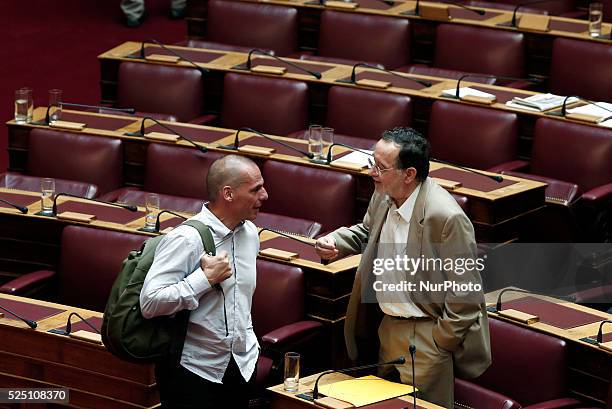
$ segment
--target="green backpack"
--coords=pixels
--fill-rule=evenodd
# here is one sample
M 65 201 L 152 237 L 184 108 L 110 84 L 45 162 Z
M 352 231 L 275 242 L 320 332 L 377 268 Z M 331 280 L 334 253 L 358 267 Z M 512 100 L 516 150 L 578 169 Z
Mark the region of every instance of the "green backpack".
M 186 335 L 190 311 L 186 310 L 181 311 L 172 316 L 161 316 L 147 319 L 142 316 L 140 306 L 140 294 L 147 273 L 152 265 L 156 249 L 163 236 L 159 236 L 146 240 L 139 251 L 131 251 L 127 258 L 123 261 L 122 269 L 114 283 L 105 309 L 102 326 L 102 339 L 105 346 L 111 353 L 120 358 L 131 362 L 146 363 L 156 362 L 165 359 L 180 359 L 184 341 Z M 194 220 L 189 220 L 183 223 L 196 229 L 199 233 L 206 252 L 215 256 L 215 245 L 209 229 L 205 224 Z

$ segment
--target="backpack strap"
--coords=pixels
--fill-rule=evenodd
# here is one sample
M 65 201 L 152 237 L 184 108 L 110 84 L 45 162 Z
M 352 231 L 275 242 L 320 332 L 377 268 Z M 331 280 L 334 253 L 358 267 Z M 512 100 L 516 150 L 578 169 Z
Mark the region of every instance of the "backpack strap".
M 200 235 L 205 251 L 211 255 L 216 255 L 216 250 L 214 242 L 212 235 L 208 226 L 201 222 L 196 220 L 188 220 L 182 223 L 182 224 L 190 226 L 196 229 Z

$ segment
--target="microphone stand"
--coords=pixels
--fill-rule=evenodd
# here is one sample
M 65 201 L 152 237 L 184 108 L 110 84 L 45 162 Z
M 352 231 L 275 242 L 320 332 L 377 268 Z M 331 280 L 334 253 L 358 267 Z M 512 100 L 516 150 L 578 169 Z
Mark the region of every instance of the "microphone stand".
M 262 231 L 267 231 L 275 233 L 283 237 L 291 239 L 301 243 L 306 244 L 310 246 L 315 247 L 315 242 L 311 242 L 299 239 L 287 233 L 277 230 L 269 228 L 261 228 L 259 232 L 258 231 L 258 236 L 261 236 Z
M 334 143 L 330 145 L 328 151 L 326 160 L 326 164 L 329 166 L 332 160 L 332 150 L 334 146 L 342 146 L 354 151 L 370 156 L 374 156 L 371 152 L 350 146 L 346 144 L 341 143 L 337 142 L 339 143 Z
M 317 71 L 312 71 L 298 65 L 290 61 L 288 61 L 277 56 L 270 52 L 267 52 L 260 49 L 251 49 L 248 54 L 247 60 L 245 64 L 237 65 L 231 68 L 235 69 L 251 71 L 252 67 L 251 59 L 253 53 L 254 53 L 270 57 L 294 68 L 298 69 L 311 75 L 318 79 L 322 77 L 321 73 Z
M 221 148 L 231 150 L 238 150 L 240 142 L 239 137 L 240 132 L 244 131 L 254 133 L 266 139 L 274 142 L 307 157 L 312 161 L 314 161 L 314 154 L 299 149 L 295 147 L 280 140 L 275 139 L 258 131 L 248 127 L 241 127 L 236 133 L 234 144 L 229 146 L 228 145 L 218 146 Z
M 132 212 L 137 212 L 137 208 L 136 206 L 117 203 L 109 202 L 104 201 L 95 199 L 82 197 L 80 196 L 67 193 L 60 193 L 55 196 L 53 203 L 52 212 L 50 215 L 39 213 L 38 215 L 48 216 L 49 217 L 57 217 L 57 200 L 60 196 L 64 196 L 82 199 L 89 201 L 105 204 L 125 209 Z
M 455 96 L 453 97 L 447 97 L 449 98 L 453 98 L 461 100 L 460 93 L 460 85 L 461 81 L 465 78 L 471 77 L 480 78 L 490 78 L 506 80 L 515 81 L 526 81 L 534 83 L 537 83 L 538 81 L 528 78 L 521 78 L 506 76 L 493 75 L 483 74 L 475 74 L 469 73 L 471 74 L 464 74 L 458 79 Z
M 21 212 L 21 213 L 26 214 L 28 213 L 28 208 L 23 206 L 18 205 L 8 201 L 0 198 L 0 202 L 1 202 L 13 207 Z
M 32 329 L 36 329 L 37 327 L 37 322 L 33 320 L 29 320 L 22 317 L 18 315 L 12 311 L 0 305 L 0 309 L 4 311 L 17 318 L 25 323 Z
M 155 39 L 151 38 L 149 41 L 157 45 L 164 50 L 169 52 L 177 57 L 181 60 L 183 60 L 189 63 L 197 69 L 203 75 L 209 72 L 208 69 L 199 65 L 192 60 L 186 57 L 175 50 L 167 47 L 162 43 Z M 146 42 L 141 42 L 140 55 L 137 57 L 133 57 L 131 58 L 146 59 L 145 46 Z
M 525 6 L 533 4 L 552 2 L 550 1 L 557 1 L 555 0 L 530 0 L 532 1 L 523 2 L 519 4 L 517 4 L 513 11 L 512 18 L 508 23 L 508 21 L 506 22 L 498 23 L 497 26 L 506 27 L 510 27 L 517 28 L 517 12 L 519 8 Z
M 504 180 L 503 176 L 499 175 L 491 175 L 459 165 L 436 158 L 430 158 L 432 161 L 437 162 L 455 167 L 475 174 L 489 178 L 493 180 L 498 183 L 500 183 Z
M 168 213 L 178 217 L 184 220 L 188 218 L 172 211 L 168 210 L 162 210 L 157 215 L 155 227 L 153 231 L 149 230 L 142 230 L 144 231 L 148 231 L 156 233 L 158 233 L 160 229 L 160 216 L 165 213 Z
M 565 117 L 567 114 L 567 103 L 570 98 L 576 98 L 581 101 L 587 102 L 589 104 L 594 105 L 599 108 L 609 112 L 612 114 L 612 109 L 607 108 L 595 102 L 579 96 L 577 95 L 569 95 L 571 96 L 566 96 L 561 107 L 561 111 L 557 112 L 549 112 L 545 115 L 556 116 Z M 575 101 L 578 102 L 580 101 Z
M 405 76 L 389 70 L 373 65 L 365 63 L 358 63 L 353 66 L 351 74 L 350 80 L 340 79 L 335 81 L 339 83 L 343 83 L 356 84 L 356 67 L 365 67 L 378 70 L 389 74 L 403 79 L 407 79 L 419 83 L 425 87 L 429 87 L 433 84 L 430 81 L 422 80 Z
M 60 108 L 65 106 L 79 108 L 104 110 L 113 111 L 118 113 L 122 113 L 135 114 L 136 111 L 135 108 L 122 108 L 106 107 L 102 106 L 85 104 L 75 103 L 63 102 L 59 103 Z M 38 125 L 50 125 L 50 110 L 53 106 L 49 105 L 46 110 L 44 122 L 33 122 L 33 124 Z
M 171 128 L 165 125 L 156 119 L 151 117 L 145 116 L 142 120 L 140 130 L 139 132 L 129 132 L 124 134 L 127 136 L 131 136 L 144 137 L 145 133 L 145 127 L 144 125 L 146 120 L 152 121 L 161 127 L 167 130 L 173 134 L 184 140 L 188 142 L 201 152 L 205 154 L 208 150 L 207 148 L 195 142 L 191 139 L 185 136 Z
M 475 9 L 471 8 L 459 3 L 450 1 L 446 1 L 441 4 L 450 4 L 455 6 L 461 8 L 471 11 L 479 15 L 485 15 L 487 11 L 480 9 Z M 420 10 L 419 8 L 420 4 L 420 0 L 416 0 L 415 8 L 413 10 L 409 10 L 401 13 L 400 14 L 408 16 L 420 16 Z M 551 0 L 547 0 L 545 1 L 549 1 Z

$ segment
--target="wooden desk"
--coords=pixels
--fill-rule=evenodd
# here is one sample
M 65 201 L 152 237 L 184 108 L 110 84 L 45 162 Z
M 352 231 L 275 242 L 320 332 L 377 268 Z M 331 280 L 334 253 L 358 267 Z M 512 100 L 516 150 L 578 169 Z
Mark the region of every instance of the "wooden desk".
M 50 329 L 60 328 L 66 325 L 68 315 L 72 312 L 77 312 L 86 319 L 103 317 L 101 313 L 58 304 L 0 294 L 0 305 L 4 306 L 12 302 L 19 302 L 34 308 L 48 307 L 56 310 L 46 314 L 52 314 L 38 321 L 38 326 L 34 331 L 21 321 L 11 319 L 8 313 L 0 320 L 0 384 L 5 387 L 69 388 L 70 406 L 82 408 L 119 409 L 130 409 L 159 407 L 159 403 L 154 376 L 153 365 L 141 365 L 128 363 L 120 360 L 109 353 L 104 346 L 60 335 L 48 333 Z M 72 319 L 73 326 L 79 321 L 76 317 Z
M 545 200 L 544 195 L 545 185 L 537 182 L 505 176 L 513 184 L 502 187 L 493 186 L 487 189 L 463 186 L 452 190 L 457 194 L 467 196 L 470 200 L 470 208 L 468 214 L 475 226 L 477 240 L 481 242 L 505 242 L 517 238 L 530 217 L 544 206 Z M 279 150 L 268 157 L 259 155 L 225 150 L 221 147 L 234 141 L 236 130 L 180 123 L 163 122 L 178 131 L 184 133 L 199 143 L 204 144 L 209 150 L 226 153 L 230 152 L 248 156 L 261 164 L 266 160 L 275 160 L 312 167 L 324 168 L 355 175 L 357 182 L 356 211 L 357 219 L 364 215 L 374 187 L 366 170 L 354 171 L 313 163 L 296 153 Z M 121 139 L 124 144 L 124 183 L 129 186 L 143 187 L 146 161 L 146 148 L 151 141 L 141 137 L 126 136 L 124 131 L 138 129 L 140 120 L 133 117 L 126 117 L 131 121 L 127 125 L 120 123 L 121 128 L 115 129 L 105 125 L 105 119 L 113 123 L 121 116 L 86 113 L 65 110 L 66 113 L 82 122 L 92 121 L 92 125 L 79 133 Z M 45 126 L 29 124 L 17 124 L 13 121 L 9 121 L 9 171 L 26 172 L 29 134 L 33 128 L 49 128 Z M 431 163 L 431 172 L 445 170 L 451 173 L 446 179 L 455 177 L 466 178 L 470 174 L 447 165 Z M 247 138 L 249 144 L 262 144 L 265 138 L 241 132 L 241 144 Z M 306 141 L 280 137 L 272 137 L 306 148 Z M 45 108 L 40 107 L 35 109 L 34 116 L 35 120 L 44 116 Z M 182 140 L 176 143 L 154 142 L 159 143 L 173 144 L 194 149 L 190 144 Z M 341 153 L 343 148 L 334 149 L 335 154 Z M 148 123 L 147 129 L 153 129 L 155 125 Z
M 592 337 L 597 334 L 600 322 L 612 319 L 612 314 L 607 313 L 569 302 L 545 296 L 515 292 L 506 292 L 502 297 L 502 311 L 507 303 L 527 297 L 531 297 L 576 311 L 602 318 L 599 320 L 571 328 L 563 329 L 544 322 L 539 322 L 528 325 L 503 317 L 496 313 L 489 312 L 489 316 L 559 338 L 566 340 L 568 344 L 569 380 L 569 389 L 574 394 L 601 402 L 605 402 L 607 391 L 612 378 L 612 352 L 600 348 L 596 345 L 581 340 L 586 337 Z M 486 301 L 488 306 L 495 306 L 500 289 L 486 294 Z M 604 334 L 612 334 L 612 328 L 604 328 Z
M 284 391 L 282 384 L 267 388 L 270 398 L 271 396 L 270 409 L 297 409 L 322 408 L 312 402 L 302 399 L 296 396 L 298 394 L 312 391 L 315 382 L 320 373 L 301 378 L 299 384 L 299 388 L 297 393 L 291 393 Z M 349 375 L 338 373 L 332 373 L 321 378 L 319 385 L 325 385 L 353 378 Z M 417 405 L 419 408 L 432 409 L 442 409 L 442 407 L 417 398 Z M 397 399 L 407 402 L 407 406 L 411 409 L 413 400 L 412 396 L 404 396 Z

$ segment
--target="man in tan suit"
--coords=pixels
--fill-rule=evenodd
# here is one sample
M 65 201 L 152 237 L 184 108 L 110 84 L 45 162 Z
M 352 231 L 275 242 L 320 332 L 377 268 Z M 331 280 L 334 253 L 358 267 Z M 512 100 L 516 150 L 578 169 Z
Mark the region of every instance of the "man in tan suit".
M 351 360 L 370 363 L 388 361 L 401 356 L 407 356 L 406 364 L 395 366 L 402 382 L 417 385 L 423 398 L 448 408 L 453 408 L 454 372 L 466 377 L 477 377 L 488 367 L 491 361 L 487 318 L 479 272 L 482 268 L 482 260 L 477 259 L 473 226 L 451 195 L 429 178 L 429 149 L 427 141 L 412 128 L 395 128 L 384 133 L 376 145 L 369 171 L 376 187 L 362 224 L 341 228 L 317 241 L 316 250 L 323 259 L 330 259 L 363 252 L 357 272 L 346 316 L 345 336 L 348 353 Z M 410 346 L 415 346 L 415 383 L 412 377 L 411 363 L 408 357 Z M 381 368 L 380 375 L 389 377 L 394 368 Z M 378 338 L 372 333 L 378 326 Z

